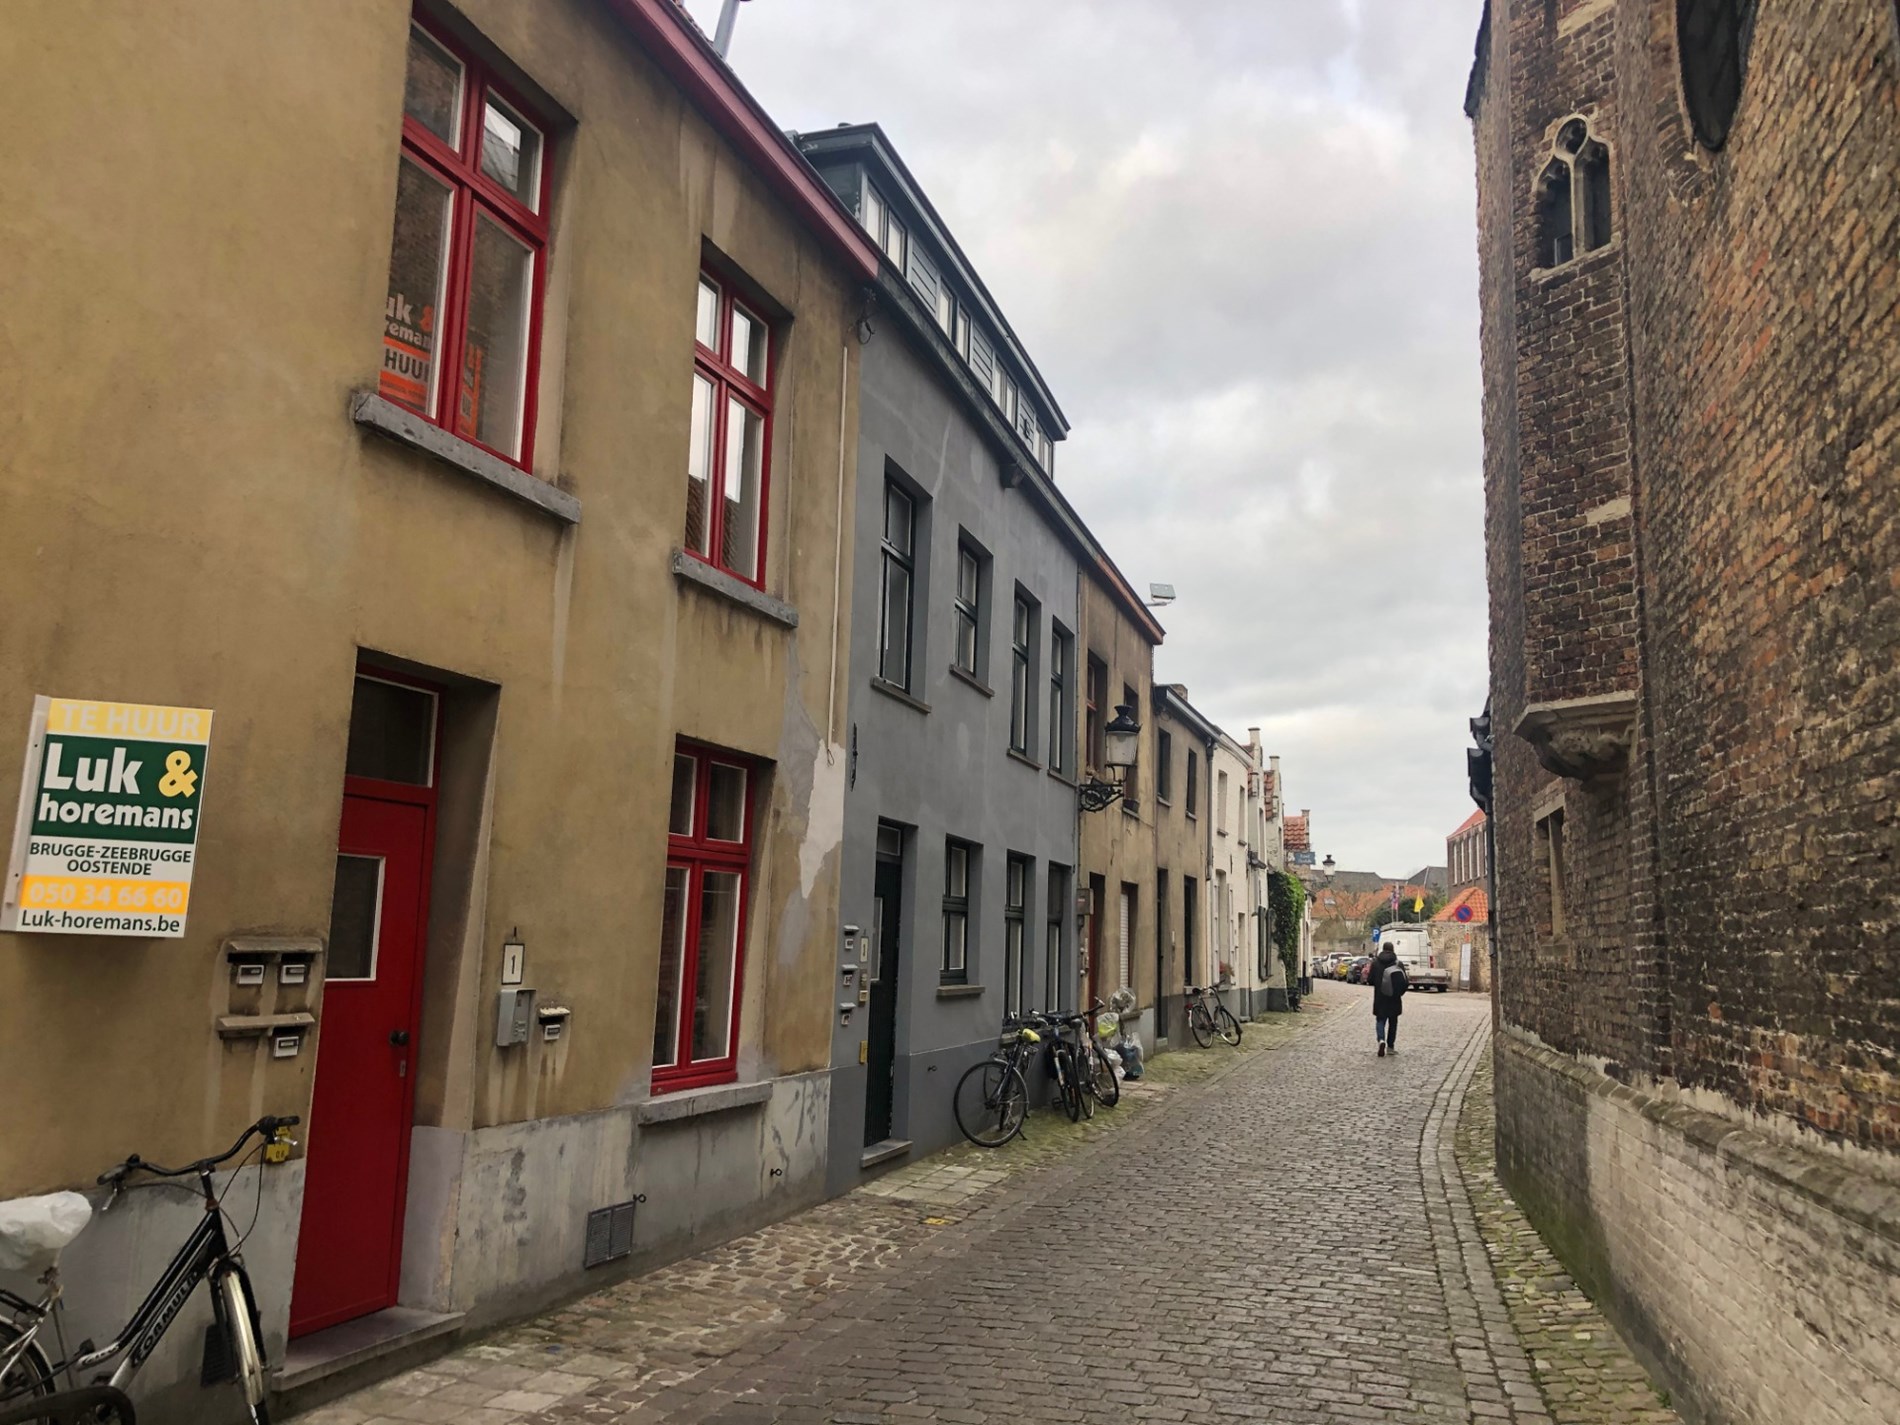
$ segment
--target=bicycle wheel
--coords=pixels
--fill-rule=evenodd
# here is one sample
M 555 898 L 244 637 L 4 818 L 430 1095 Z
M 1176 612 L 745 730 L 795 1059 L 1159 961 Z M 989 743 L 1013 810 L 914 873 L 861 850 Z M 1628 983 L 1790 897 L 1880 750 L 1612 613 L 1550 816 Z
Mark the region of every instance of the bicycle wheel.
M 1106 1107 L 1114 1107 L 1119 1101 L 1121 1094 L 1121 1085 L 1113 1064 L 1103 1050 L 1098 1045 L 1092 1057 L 1092 1071 L 1089 1083 L 1092 1097 Z
M 234 1268 L 219 1274 L 213 1288 L 218 1292 L 237 1382 L 244 1396 L 252 1425 L 269 1425 L 267 1366 L 254 1327 L 255 1315 L 248 1283 L 240 1269 Z
M 1001 1059 L 991 1059 L 971 1066 L 960 1078 L 953 1095 L 953 1109 L 960 1131 L 972 1142 L 980 1146 L 999 1147 L 1021 1132 L 1028 1107 L 1026 1086 L 1020 1072 L 1012 1065 Z
M 1216 1028 L 1222 1040 L 1232 1046 L 1238 1046 L 1241 1040 L 1241 1028 L 1239 1022 L 1223 1004 L 1217 1011 Z
M 1189 1006 L 1189 1022 L 1194 1037 L 1198 1045 L 1203 1048 L 1210 1046 L 1214 1037 L 1214 1025 L 1204 1006 L 1197 1002 Z
M 1058 1049 L 1052 1054 L 1051 1065 L 1056 1083 L 1057 1096 L 1066 1114 L 1072 1123 L 1078 1121 L 1082 1114 L 1082 1098 L 1078 1074 L 1071 1054 L 1065 1049 Z
M 0 1408 L 28 1399 L 50 1395 L 55 1387 L 51 1363 L 35 1340 L 28 1345 L 0 1379 Z M 24 1334 L 23 1330 L 10 1321 L 0 1320 L 0 1358 L 11 1354 Z
M 69 1390 L 52 1391 L 0 1407 L 0 1425 L 136 1425 L 136 1411 L 130 1399 L 119 1390 L 107 1385 L 90 1385 Z

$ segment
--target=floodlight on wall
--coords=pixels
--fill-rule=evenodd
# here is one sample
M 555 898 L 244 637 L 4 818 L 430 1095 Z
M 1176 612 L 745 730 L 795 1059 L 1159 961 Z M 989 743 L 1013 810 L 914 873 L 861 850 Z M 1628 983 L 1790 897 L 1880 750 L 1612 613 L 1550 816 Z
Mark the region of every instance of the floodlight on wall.
M 1175 600 L 1176 594 L 1174 586 L 1168 583 L 1151 583 L 1149 587 L 1149 598 L 1145 603 L 1145 607 L 1156 608 L 1165 606 Z
M 1103 759 L 1113 780 L 1105 781 L 1092 775 L 1078 789 L 1081 806 L 1086 811 L 1101 811 L 1124 796 L 1126 773 L 1137 763 L 1141 728 L 1134 704 L 1121 704 L 1116 707 L 1116 716 L 1103 727 L 1104 750 Z

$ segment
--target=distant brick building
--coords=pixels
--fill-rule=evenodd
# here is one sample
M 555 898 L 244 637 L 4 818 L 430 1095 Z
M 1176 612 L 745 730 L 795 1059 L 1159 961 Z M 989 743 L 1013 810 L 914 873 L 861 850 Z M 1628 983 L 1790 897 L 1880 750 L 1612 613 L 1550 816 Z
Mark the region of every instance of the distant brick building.
M 1513 1190 L 1581 1279 L 1649 1356 L 1691 1419 L 1715 1421 L 1900 1419 L 1900 1190 L 1900 1015 L 1895 1012 L 1900 769 L 1900 346 L 1899 31 L 1893 0 L 1490 0 L 1468 89 L 1478 166 L 1495 774 L 1499 1163 Z

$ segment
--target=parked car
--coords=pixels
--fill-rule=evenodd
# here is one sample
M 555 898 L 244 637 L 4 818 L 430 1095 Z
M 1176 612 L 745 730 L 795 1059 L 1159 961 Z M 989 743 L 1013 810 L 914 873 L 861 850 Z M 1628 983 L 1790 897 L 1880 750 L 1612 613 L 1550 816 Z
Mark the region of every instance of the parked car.
M 1348 983 L 1359 984 L 1369 984 L 1368 974 L 1373 961 L 1371 956 L 1357 956 L 1349 963 L 1345 977 Z

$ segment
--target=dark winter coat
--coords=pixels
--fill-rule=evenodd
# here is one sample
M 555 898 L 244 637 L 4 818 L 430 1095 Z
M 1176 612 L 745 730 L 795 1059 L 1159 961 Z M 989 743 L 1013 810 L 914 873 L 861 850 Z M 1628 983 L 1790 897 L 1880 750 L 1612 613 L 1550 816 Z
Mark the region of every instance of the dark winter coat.
M 1383 947 L 1369 968 L 1369 978 L 1373 991 L 1373 1015 L 1378 1018 L 1398 1017 L 1402 1012 L 1403 989 L 1398 995 L 1387 995 L 1384 990 L 1385 974 L 1388 967 L 1396 963 L 1398 958 L 1395 950 L 1390 945 Z

